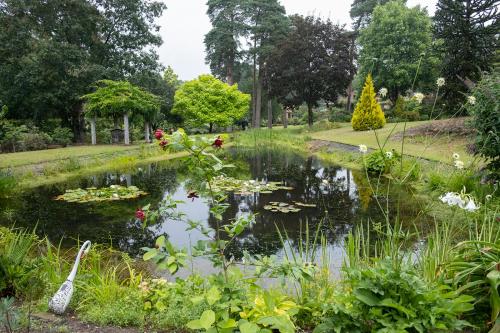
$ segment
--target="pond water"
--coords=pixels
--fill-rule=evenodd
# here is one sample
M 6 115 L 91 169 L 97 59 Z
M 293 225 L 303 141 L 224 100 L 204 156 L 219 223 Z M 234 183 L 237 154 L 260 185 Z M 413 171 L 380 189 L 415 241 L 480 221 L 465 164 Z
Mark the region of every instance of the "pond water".
M 194 231 L 186 232 L 186 225 L 181 222 L 165 220 L 144 230 L 134 216 L 135 209 L 149 203 L 157 203 L 168 194 L 175 199 L 186 201 L 178 207 L 189 219 L 202 221 L 206 225 L 215 226 L 215 222 L 209 215 L 209 208 L 202 197 L 193 201 L 186 198 L 191 180 L 189 173 L 180 159 L 137 167 L 133 170 L 106 173 L 83 177 L 70 181 L 28 190 L 16 197 L 0 201 L 1 217 L 0 224 L 21 227 L 36 228 L 38 234 L 48 236 L 53 243 L 61 241 L 63 246 L 73 245 L 77 239 L 109 244 L 133 255 L 141 254 L 141 247 L 153 245 L 155 237 L 164 233 L 175 246 L 187 248 L 204 236 Z M 341 265 L 345 237 L 358 223 L 379 222 L 384 221 L 384 217 L 374 199 L 364 174 L 333 165 L 327 165 L 312 157 L 304 157 L 293 153 L 273 150 L 261 151 L 231 150 L 227 159 L 237 167 L 228 171 L 228 175 L 238 178 L 281 182 L 294 190 L 280 190 L 266 194 L 238 195 L 230 193 L 228 199 L 229 207 L 224 215 L 224 220 L 230 220 L 242 214 L 257 213 L 255 224 L 231 244 L 230 255 L 240 259 L 244 250 L 257 254 L 283 256 L 284 250 L 277 228 L 288 238 L 287 248 L 295 250 L 306 241 L 306 224 L 312 235 L 319 227 L 325 235 L 332 265 Z M 133 200 L 78 204 L 52 200 L 69 189 L 91 187 L 106 187 L 113 184 L 134 185 L 150 194 Z M 295 213 L 276 213 L 263 209 L 272 202 L 292 202 L 313 203 L 316 207 L 306 207 Z M 405 189 L 395 189 L 398 198 L 405 204 L 400 207 L 400 216 L 413 222 L 418 209 Z M 394 211 L 394 201 L 388 200 L 389 209 Z M 387 202 L 380 196 L 384 208 Z

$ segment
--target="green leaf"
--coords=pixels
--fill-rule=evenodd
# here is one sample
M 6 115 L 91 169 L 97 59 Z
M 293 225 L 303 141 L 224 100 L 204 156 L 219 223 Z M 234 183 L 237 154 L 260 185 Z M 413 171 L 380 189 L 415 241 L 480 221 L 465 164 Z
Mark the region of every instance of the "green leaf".
M 199 319 L 188 322 L 186 326 L 191 329 L 194 330 L 204 329 L 206 330 L 210 329 L 215 322 L 215 313 L 211 310 L 205 310 Z
M 230 318 L 230 319 L 220 322 L 217 326 L 224 329 L 237 327 L 237 323 L 234 319 Z
M 243 333 L 258 333 L 260 329 L 259 326 L 254 323 L 249 322 L 245 320 L 241 320 L 239 326 L 240 332 Z
M 155 245 L 158 247 L 165 247 L 166 239 L 164 235 L 163 235 L 158 238 L 157 239 Z
M 378 306 L 380 302 L 380 299 L 376 296 L 369 290 L 360 288 L 353 291 L 353 293 L 357 299 L 366 304 L 370 306 Z
M 158 250 L 156 249 L 151 249 L 150 251 L 146 252 L 143 256 L 143 260 L 146 261 L 150 260 L 155 257 L 158 253 Z
M 212 305 L 214 304 L 221 299 L 221 293 L 215 286 L 208 290 L 206 297 L 208 305 Z

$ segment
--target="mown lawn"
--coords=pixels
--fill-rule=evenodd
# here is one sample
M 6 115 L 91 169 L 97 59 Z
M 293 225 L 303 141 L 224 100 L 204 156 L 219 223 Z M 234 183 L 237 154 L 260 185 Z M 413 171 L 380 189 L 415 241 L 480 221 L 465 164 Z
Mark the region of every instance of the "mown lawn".
M 65 159 L 89 157 L 102 154 L 126 153 L 140 149 L 142 145 L 133 145 L 129 146 L 119 145 L 98 145 L 94 146 L 88 145 L 83 146 L 74 146 L 70 147 L 44 150 L 24 152 L 1 154 L 0 164 L 0 168 L 14 167 L 51 162 Z
M 310 136 L 314 139 L 336 142 L 353 145 L 358 145 L 363 144 L 374 149 L 378 149 L 377 136 L 381 146 L 391 134 L 391 137 L 386 143 L 385 150 L 394 149 L 400 153 L 402 144 L 401 140 L 392 137 L 396 134 L 403 131 L 404 127 L 404 123 L 388 124 L 383 128 L 376 131 L 376 136 L 374 131 L 354 131 L 349 123 L 343 123 L 341 128 L 324 131 L 310 133 Z M 452 163 L 452 155 L 455 151 L 461 155 L 461 159 L 465 162 L 470 162 L 474 157 L 467 154 L 466 151 L 467 138 L 449 137 L 444 135 L 437 138 L 427 138 L 423 137 L 409 138 L 405 139 L 404 150 L 404 154 L 448 163 Z M 428 121 L 415 122 L 407 123 L 407 128 L 415 127 L 427 123 Z

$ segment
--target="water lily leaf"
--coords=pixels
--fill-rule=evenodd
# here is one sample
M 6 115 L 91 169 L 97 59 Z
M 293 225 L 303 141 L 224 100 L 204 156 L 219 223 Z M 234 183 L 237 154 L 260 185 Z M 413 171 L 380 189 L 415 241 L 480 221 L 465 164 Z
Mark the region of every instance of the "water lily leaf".
M 106 188 L 97 189 L 93 187 L 90 187 L 86 189 L 72 189 L 68 190 L 63 194 L 56 197 L 55 200 L 80 203 L 95 202 L 111 201 L 132 199 L 148 194 L 145 192 L 140 190 L 134 186 L 127 187 L 118 185 L 111 185 L 110 187 Z

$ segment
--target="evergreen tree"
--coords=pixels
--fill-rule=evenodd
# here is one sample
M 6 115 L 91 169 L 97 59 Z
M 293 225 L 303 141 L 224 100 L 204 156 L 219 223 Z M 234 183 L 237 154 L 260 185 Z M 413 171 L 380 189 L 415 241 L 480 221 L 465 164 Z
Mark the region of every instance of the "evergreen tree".
M 351 121 L 352 126 L 354 130 L 361 131 L 382 128 L 386 122 L 385 116 L 380 105 L 377 101 L 373 83 L 372 76 L 368 73 L 362 93 L 355 108 Z
M 230 86 L 234 83 L 235 69 L 237 61 L 241 57 L 240 42 L 240 37 L 244 34 L 246 27 L 243 15 L 243 0 L 209 0 L 207 3 L 208 8 L 207 13 L 212 24 L 212 28 L 206 35 L 204 40 L 207 54 L 206 61 L 210 66 L 212 74 L 221 79 L 226 81 Z
M 435 33 L 436 39 L 442 39 L 442 49 L 444 56 L 443 75 L 446 79 L 446 85 L 444 89 L 444 96 L 449 112 L 455 112 L 457 105 L 463 102 L 463 93 L 467 91 L 467 87 L 464 83 L 469 80 L 476 82 L 480 79 L 482 71 L 489 71 L 495 59 L 495 53 L 498 47 L 498 34 L 500 30 L 500 11 L 498 5 L 498 0 L 467 0 L 463 1 L 451 0 L 438 0 L 435 18 Z
M 370 23 L 372 14 L 374 10 L 377 5 L 382 5 L 392 0 L 354 0 L 352 4 L 351 3 L 350 15 L 353 22 L 353 29 L 358 32 L 361 28 L 365 27 Z M 403 1 L 406 3 L 406 0 Z

